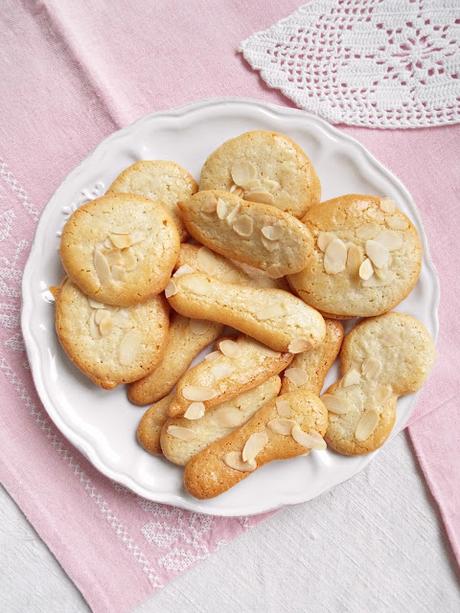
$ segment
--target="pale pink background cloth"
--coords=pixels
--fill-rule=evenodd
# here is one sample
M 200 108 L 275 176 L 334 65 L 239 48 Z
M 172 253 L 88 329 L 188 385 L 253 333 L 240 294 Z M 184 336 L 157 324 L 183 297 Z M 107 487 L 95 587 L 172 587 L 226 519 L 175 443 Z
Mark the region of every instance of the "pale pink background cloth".
M 234 0 L 230 2 L 163 0 L 97 0 L 63 1 L 3 0 L 0 15 L 0 362 L 2 398 L 0 418 L 0 478 L 95 611 L 125 612 L 191 565 L 263 518 L 220 519 L 200 516 L 141 500 L 98 474 L 50 423 L 35 393 L 19 331 L 20 279 L 39 213 L 64 176 L 104 137 L 148 112 L 178 106 L 194 100 L 220 96 L 247 96 L 287 105 L 284 97 L 266 88 L 235 51 L 240 41 L 296 9 L 298 1 Z M 460 193 L 459 177 L 460 127 L 408 131 L 376 131 L 354 128 L 343 129 L 363 143 L 407 185 L 420 208 L 442 284 L 441 325 L 437 365 L 422 395 L 409 430 L 417 457 L 438 505 L 456 555 L 460 560 L 460 422 L 458 413 L 460 324 L 456 306 L 460 265 L 458 204 Z

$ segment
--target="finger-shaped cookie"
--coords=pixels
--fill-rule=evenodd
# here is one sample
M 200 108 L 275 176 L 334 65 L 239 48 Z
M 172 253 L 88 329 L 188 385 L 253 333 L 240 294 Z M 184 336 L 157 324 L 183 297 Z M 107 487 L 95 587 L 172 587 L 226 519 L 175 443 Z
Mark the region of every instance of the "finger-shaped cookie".
M 191 420 L 184 417 L 170 418 L 165 422 L 161 432 L 161 448 L 166 458 L 175 464 L 184 465 L 196 454 L 215 441 L 225 436 L 243 424 L 261 407 L 269 401 L 277 397 L 281 386 L 280 376 L 275 375 L 256 387 L 241 394 L 235 398 L 219 405 L 212 410 L 207 412 L 199 419 Z
M 174 396 L 174 390 L 167 395 L 153 405 L 153 406 L 146 410 L 138 425 L 136 433 L 137 440 L 142 447 L 148 452 L 154 455 L 161 455 L 160 437 L 162 428 L 167 418 L 167 410 Z
M 197 193 L 185 202 L 179 203 L 182 218 L 189 233 L 198 241 L 214 251 L 226 257 L 249 265 L 267 272 L 271 277 L 276 278 L 301 271 L 305 266 L 309 255 L 313 247 L 313 240 L 310 232 L 302 222 L 292 216 L 272 206 L 260 203 L 246 201 L 235 195 L 225 192 L 212 190 Z
M 57 335 L 65 351 L 74 364 L 88 377 L 103 388 L 110 389 L 121 383 L 128 383 L 144 376 L 155 368 L 161 359 L 167 342 L 169 323 L 167 303 L 162 296 L 156 296 L 140 304 L 126 308 L 117 308 L 94 301 L 83 294 L 70 280 L 65 280 L 56 298 L 55 322 Z
M 407 216 L 397 209 L 395 203 L 391 199 L 374 196 L 352 194 L 339 197 L 311 207 L 303 220 L 314 237 L 314 247 L 307 257 L 307 264 L 301 272 L 288 276 L 288 281 L 296 293 L 309 305 L 319 310 L 326 316 L 342 318 L 375 316 L 390 311 L 409 294 L 417 282 L 421 268 L 422 246 L 416 229 Z
M 307 390 L 297 390 L 280 396 L 275 400 L 270 401 L 263 407 L 245 424 L 227 436 L 215 442 L 193 457 L 184 468 L 184 485 L 189 493 L 199 499 L 212 498 L 228 490 L 258 468 L 271 461 L 290 458 L 308 453 L 312 448 L 322 449 L 326 447 L 323 437 L 327 427 L 327 410 L 319 398 Z
M 192 361 L 204 348 L 215 340 L 222 332 L 223 326 L 214 322 L 185 318 L 175 313 L 171 320 L 167 344 L 160 365 L 145 377 L 131 384 L 128 388 L 128 399 L 136 405 L 143 405 L 155 402 L 168 394 L 187 369 Z
M 435 356 L 433 341 L 423 324 L 410 315 L 394 312 L 382 316 L 366 320 L 356 326 L 345 338 L 341 353 L 341 379 L 329 388 L 322 398 L 329 412 L 329 424 L 326 435 L 327 444 L 337 452 L 347 455 L 355 455 L 367 453 L 381 446 L 391 432 L 396 416 L 397 397 L 419 390 L 429 372 Z
M 172 280 L 166 289 L 166 296 L 174 309 L 184 316 L 215 321 L 231 326 L 277 351 L 299 353 L 322 342 L 325 336 L 325 322 L 319 312 L 307 306 L 302 300 L 283 290 L 247 287 L 242 285 L 227 284 L 200 273 L 184 274 Z
M 284 279 L 273 279 L 261 271 L 246 266 L 246 271 L 244 271 L 239 263 L 235 263 L 203 246 L 182 243 L 178 260 L 176 266 L 179 271 L 185 270 L 201 272 L 224 282 L 229 283 L 247 285 L 254 287 L 258 287 L 288 289 L 288 285 Z
M 90 298 L 116 306 L 131 306 L 163 291 L 168 282 L 179 252 L 179 236 L 174 222 L 168 211 L 159 203 L 131 194 L 110 194 L 91 201 L 77 209 L 65 224 L 61 239 L 60 252 L 62 263 L 70 279 Z
M 273 375 L 279 373 L 289 365 L 293 358 L 292 354 L 276 352 L 246 336 L 240 336 L 236 340 L 228 339 L 222 339 L 217 345 L 219 349 L 206 359 L 187 371 L 177 384 L 175 397 L 169 408 L 168 414 L 172 417 L 184 415 L 192 420 L 201 417 L 205 411 L 227 400 L 234 398 L 243 392 L 258 385 Z
M 320 182 L 311 162 L 301 147 L 284 134 L 268 131 L 258 130 L 245 133 L 224 143 L 208 157 L 202 169 L 200 183 L 200 190 L 215 189 L 233 191 L 243 195 L 245 199 L 271 204 L 297 217 L 301 218 L 310 205 L 320 202 Z
M 141 160 L 126 168 L 114 181 L 108 191 L 112 193 L 128 193 L 143 196 L 149 199 L 159 201 L 166 206 L 176 224 L 181 240 L 185 239 L 186 233 L 177 208 L 177 202 L 186 200 L 197 191 L 198 187 L 191 174 L 175 162 L 160 160 Z
M 340 350 L 344 333 L 342 324 L 338 321 L 325 319 L 326 335 L 324 341 L 319 345 L 313 349 L 300 353 L 295 356 L 288 369 L 284 372 L 281 391 L 283 393 L 289 392 L 299 388 L 307 390 L 319 395 L 323 386 L 326 375 L 334 362 Z

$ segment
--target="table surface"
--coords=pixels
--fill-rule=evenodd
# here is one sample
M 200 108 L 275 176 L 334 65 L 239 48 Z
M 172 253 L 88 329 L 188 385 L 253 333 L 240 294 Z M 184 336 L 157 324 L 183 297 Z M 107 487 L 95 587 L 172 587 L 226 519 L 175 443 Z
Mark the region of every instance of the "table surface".
M 405 435 L 401 434 L 388 444 L 364 472 L 310 503 L 284 509 L 221 549 L 174 581 L 137 609 L 137 613 L 173 611 L 177 613 L 229 613 L 235 611 L 294 613 L 338 612 L 409 613 L 429 612 L 456 613 L 460 610 L 460 594 L 456 562 L 452 557 L 429 493 L 420 475 Z M 0 491 L 0 601 L 2 610 L 9 613 L 71 613 L 89 610 L 79 593 L 7 494 Z

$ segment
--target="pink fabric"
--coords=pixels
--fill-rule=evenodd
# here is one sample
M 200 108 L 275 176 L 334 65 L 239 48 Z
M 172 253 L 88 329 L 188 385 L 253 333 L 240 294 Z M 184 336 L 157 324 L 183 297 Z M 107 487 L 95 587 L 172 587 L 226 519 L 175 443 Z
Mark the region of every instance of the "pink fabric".
M 0 422 L 0 478 L 96 612 L 126 611 L 181 572 L 263 518 L 224 519 L 204 517 L 144 501 L 100 476 L 61 436 L 48 419 L 34 391 L 19 329 L 20 279 L 39 213 L 64 176 L 106 135 L 146 113 L 208 97 L 245 95 L 287 105 L 278 93 L 268 90 L 235 51 L 240 41 L 296 9 L 298 1 L 235 0 L 217 4 L 211 0 L 135 0 L 81 0 L 77 3 L 54 0 L 3 0 L 0 15 L 0 243 L 0 369 L 3 377 Z M 460 460 L 457 368 L 459 360 L 460 326 L 456 311 L 455 291 L 460 263 L 458 240 L 460 225 L 455 207 L 459 197 L 458 168 L 460 141 L 459 126 L 413 131 L 374 131 L 346 128 L 402 179 L 413 194 L 424 217 L 432 252 L 442 280 L 441 329 L 438 364 L 420 399 L 410 432 L 414 447 L 446 525 L 456 555 L 460 557 L 460 534 L 458 465 Z

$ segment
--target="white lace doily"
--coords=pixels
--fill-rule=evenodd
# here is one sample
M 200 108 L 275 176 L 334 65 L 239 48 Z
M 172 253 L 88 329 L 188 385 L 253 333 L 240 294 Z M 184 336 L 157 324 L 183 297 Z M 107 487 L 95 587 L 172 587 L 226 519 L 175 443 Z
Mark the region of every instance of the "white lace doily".
M 298 106 L 315 113 L 332 122 L 383 128 L 423 127 L 460 122 L 460 0 L 315 0 L 266 30 L 253 35 L 241 44 L 240 49 L 252 68 L 259 70 L 263 79 L 269 86 L 280 90 Z

